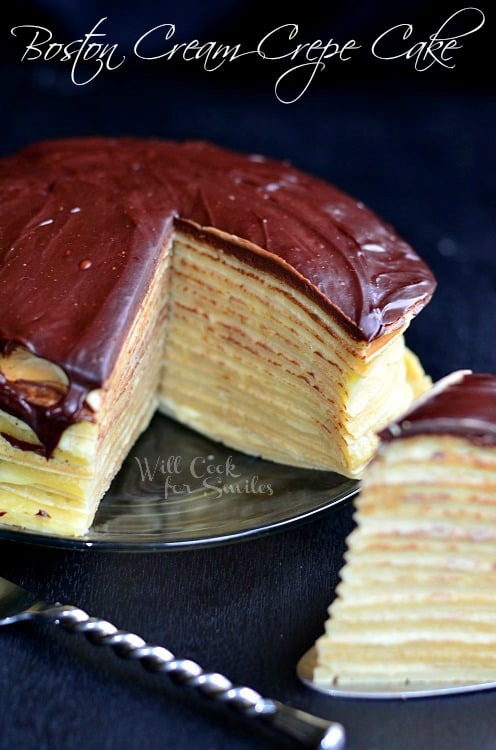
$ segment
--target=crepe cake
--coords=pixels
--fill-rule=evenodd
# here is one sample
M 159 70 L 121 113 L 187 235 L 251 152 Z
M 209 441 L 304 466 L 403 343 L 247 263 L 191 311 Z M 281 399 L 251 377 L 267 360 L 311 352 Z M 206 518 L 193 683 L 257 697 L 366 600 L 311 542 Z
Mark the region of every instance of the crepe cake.
M 234 153 L 204 142 L 179 143 L 133 138 L 89 138 L 43 142 L 0 161 L 0 508 L 1 522 L 66 535 L 83 533 L 91 525 L 97 505 L 123 460 L 157 408 L 203 434 L 238 450 L 278 462 L 358 476 L 375 449 L 375 430 L 401 412 L 430 383 L 416 358 L 405 349 L 403 333 L 412 317 L 430 300 L 435 283 L 431 272 L 410 247 L 361 203 L 284 162 Z
M 406 415 L 381 432 L 381 444 L 376 458 L 369 464 L 357 502 L 356 528 L 349 537 L 345 564 L 324 634 L 317 642 L 317 663 L 313 678 L 316 685 L 343 688 L 356 685 L 383 687 L 424 686 L 494 682 L 496 673 L 496 375 L 459 372 L 441 381 Z

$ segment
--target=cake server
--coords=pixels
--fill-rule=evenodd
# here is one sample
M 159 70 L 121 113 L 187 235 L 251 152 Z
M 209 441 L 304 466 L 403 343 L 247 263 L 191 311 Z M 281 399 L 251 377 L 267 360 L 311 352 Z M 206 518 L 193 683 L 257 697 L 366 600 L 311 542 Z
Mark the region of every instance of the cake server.
M 25 620 L 48 621 L 71 633 L 82 633 L 92 644 L 109 646 L 118 656 L 139 661 L 144 668 L 152 672 L 164 673 L 181 685 L 189 686 L 205 696 L 230 707 L 246 718 L 256 720 L 277 730 L 287 737 L 297 741 L 305 747 L 321 750 L 342 750 L 345 746 L 345 732 L 341 724 L 322 719 L 272 699 L 262 697 L 259 693 L 248 687 L 233 685 L 229 679 L 221 674 L 205 672 L 196 662 L 188 659 L 178 659 L 166 648 L 148 643 L 136 634 L 120 630 L 107 621 L 90 616 L 80 608 L 69 604 L 51 603 L 42 600 L 37 596 L 0 576 L 0 626 L 13 624 Z

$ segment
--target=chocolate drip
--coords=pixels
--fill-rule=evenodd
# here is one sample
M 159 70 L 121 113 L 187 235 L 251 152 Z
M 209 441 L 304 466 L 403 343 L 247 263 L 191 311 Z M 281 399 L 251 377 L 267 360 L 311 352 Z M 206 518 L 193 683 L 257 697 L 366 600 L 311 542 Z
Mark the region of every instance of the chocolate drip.
M 18 344 L 62 367 L 70 380 L 70 388 L 57 404 L 45 407 L 19 399 L 7 388 L 0 388 L 0 407 L 26 421 L 32 427 L 50 455 L 67 425 L 79 420 L 87 393 L 105 383 L 152 277 L 163 244 L 170 238 L 176 220 L 184 231 L 202 232 L 204 237 L 302 289 L 339 321 L 358 341 L 371 341 L 399 325 L 428 302 L 436 284 L 430 271 L 410 247 L 363 205 L 331 186 L 282 163 L 260 157 L 236 154 L 206 143 L 193 142 L 181 144 L 151 140 L 92 138 L 41 143 L 0 161 L 0 353 L 7 354 Z M 233 237 L 219 239 L 212 227 Z M 246 240 L 250 246 L 237 243 L 236 237 Z

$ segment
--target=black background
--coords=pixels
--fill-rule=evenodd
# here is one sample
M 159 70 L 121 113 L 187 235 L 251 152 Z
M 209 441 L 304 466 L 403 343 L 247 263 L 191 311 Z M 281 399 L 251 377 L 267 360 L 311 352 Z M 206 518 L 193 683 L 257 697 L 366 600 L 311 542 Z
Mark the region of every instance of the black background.
M 486 24 L 456 53 L 454 71 L 435 66 L 424 72 L 414 71 L 412 60 L 376 61 L 367 50 L 375 36 L 397 23 L 414 23 L 413 41 L 425 39 L 462 5 L 449 2 L 333 2 L 320 11 L 309 2 L 294 11 L 269 2 L 121 2 L 67 2 L 16 2 L 1 10 L 0 33 L 1 92 L 0 149 L 5 154 L 42 138 L 90 134 L 132 134 L 180 139 L 207 139 L 236 149 L 283 158 L 342 187 L 369 205 L 398 229 L 432 267 L 438 279 L 437 294 L 408 331 L 407 339 L 435 380 L 458 367 L 496 373 L 495 145 L 494 44 L 496 28 L 490 3 L 476 5 L 486 13 Z M 239 545 L 193 552 L 139 555 L 67 552 L 1 542 L 1 572 L 38 589 L 42 594 L 74 602 L 206 666 L 271 695 L 345 722 L 351 750 L 495 748 L 494 693 L 419 701 L 383 703 L 322 699 L 299 685 L 294 674 L 295 662 L 322 630 L 327 605 L 332 600 L 346 535 L 351 528 L 351 509 L 346 507 L 305 527 Z M 161 681 L 65 635 L 37 627 L 26 626 L 0 632 L 0 748 L 253 748 L 271 746 L 253 731 L 162 685 Z M 175 43 L 195 38 L 253 46 L 268 31 L 286 22 L 299 24 L 298 41 L 356 38 L 366 48 L 348 63 L 331 60 L 298 102 L 282 105 L 275 96 L 274 85 L 285 66 L 245 58 L 208 74 L 197 63 L 180 61 L 138 63 L 131 50 L 140 34 L 162 22 L 176 24 Z M 50 28 L 57 41 L 70 41 L 89 31 L 104 16 L 108 41 L 117 42 L 127 61 L 117 72 L 105 71 L 87 86 L 73 85 L 68 64 L 21 61 L 24 38 L 11 36 L 11 27 L 34 23 Z

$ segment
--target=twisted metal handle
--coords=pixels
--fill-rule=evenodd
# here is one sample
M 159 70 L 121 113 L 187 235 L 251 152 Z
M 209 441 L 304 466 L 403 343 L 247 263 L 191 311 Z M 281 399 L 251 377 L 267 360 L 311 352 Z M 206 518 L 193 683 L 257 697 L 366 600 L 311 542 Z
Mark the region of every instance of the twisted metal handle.
M 59 625 L 67 632 L 84 634 L 92 644 L 109 646 L 121 658 L 136 660 L 148 671 L 166 674 L 178 684 L 190 687 L 207 697 L 227 705 L 247 718 L 257 718 L 304 745 L 322 750 L 343 750 L 345 743 L 344 729 L 340 724 L 324 720 L 271 699 L 265 698 L 249 687 L 237 686 L 222 674 L 204 671 L 200 665 L 190 659 L 178 659 L 166 648 L 148 643 L 138 635 L 119 629 L 107 621 L 90 616 L 83 610 L 71 605 L 47 605 L 31 609 L 31 617 L 38 619 L 47 619 Z

